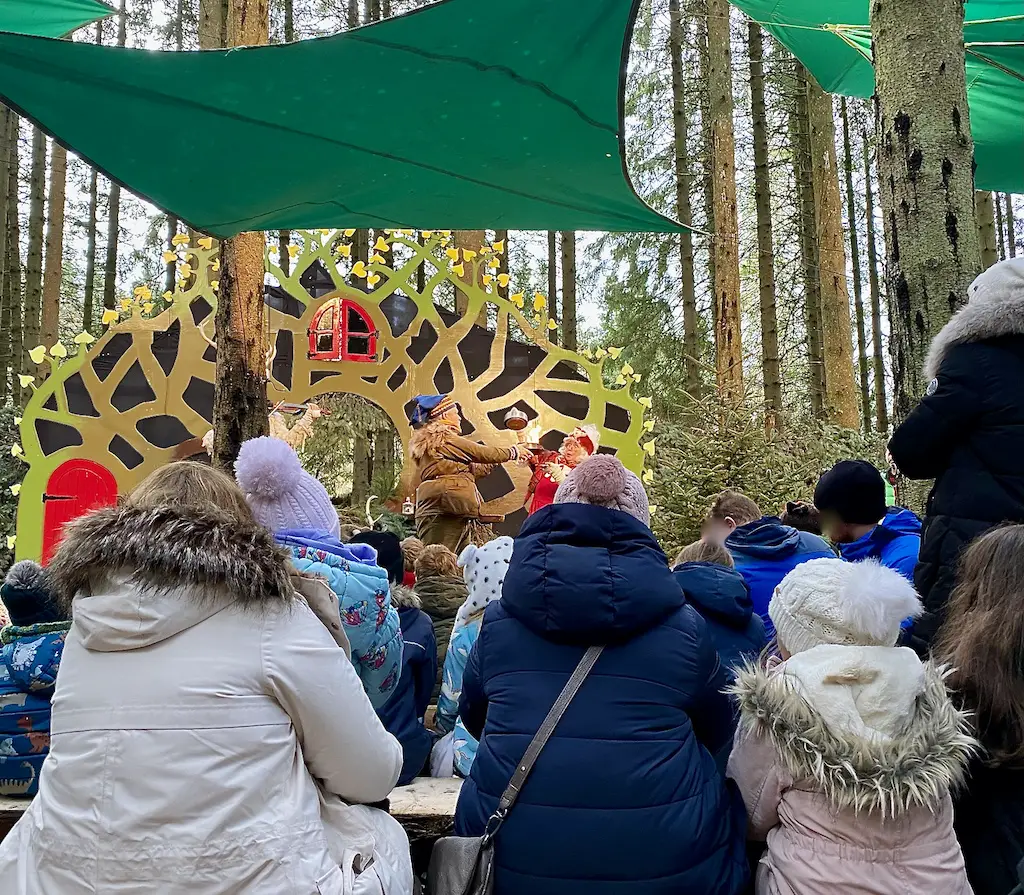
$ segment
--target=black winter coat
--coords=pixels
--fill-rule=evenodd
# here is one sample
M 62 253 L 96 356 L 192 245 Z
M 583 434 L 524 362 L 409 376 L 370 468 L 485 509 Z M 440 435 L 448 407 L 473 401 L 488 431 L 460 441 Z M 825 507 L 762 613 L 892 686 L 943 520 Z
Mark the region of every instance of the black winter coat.
M 979 759 L 973 765 L 966 789 L 956 796 L 954 824 L 964 856 L 969 880 L 976 895 L 1007 895 L 1018 883 L 1018 865 L 1024 857 L 1024 769 L 985 767 Z
M 968 305 L 934 341 L 928 373 L 935 376 L 926 395 L 893 436 L 888 449 L 901 472 L 912 479 L 936 479 L 927 504 L 919 561 L 914 581 L 924 603 L 925 614 L 915 623 L 910 645 L 925 654 L 940 624 L 954 583 L 958 558 L 965 547 L 985 531 L 1004 522 L 1024 522 L 1024 300 L 1021 301 L 1019 332 L 975 341 L 971 338 L 986 332 L 984 320 L 972 321 L 973 306 Z

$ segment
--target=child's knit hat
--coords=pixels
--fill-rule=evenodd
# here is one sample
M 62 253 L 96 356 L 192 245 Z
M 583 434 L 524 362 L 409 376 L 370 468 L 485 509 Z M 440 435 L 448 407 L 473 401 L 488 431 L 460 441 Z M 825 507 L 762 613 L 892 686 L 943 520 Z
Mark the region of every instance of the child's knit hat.
M 559 486 L 554 499 L 554 504 L 581 503 L 615 509 L 628 513 L 645 525 L 650 525 L 650 510 L 648 498 L 641 480 L 629 470 L 614 456 L 599 454 L 589 458 L 572 470 Z
M 455 627 L 461 626 L 470 618 L 486 608 L 489 603 L 500 598 L 502 594 L 502 588 L 512 555 L 514 543 L 512 537 L 502 536 L 480 547 L 469 545 L 460 554 L 459 561 L 469 593 L 466 601 L 459 609 L 456 615 Z
M 776 588 L 768 609 L 780 645 L 792 655 L 824 644 L 892 647 L 898 642 L 902 620 L 922 614 L 922 606 L 914 587 L 899 573 L 872 560 L 851 563 L 836 559 L 815 559 L 803 563 L 790 572 Z
M 0 595 L 12 625 L 21 626 L 64 621 L 65 616 L 54 599 L 45 570 L 32 560 L 23 560 L 14 564 L 10 569 L 0 590 Z
M 236 480 L 243 491 L 257 521 L 274 533 L 287 529 L 313 530 L 327 532 L 337 538 L 340 533 L 339 518 L 326 489 L 317 479 L 304 470 L 294 449 L 285 442 L 275 438 L 265 436 L 247 440 L 241 447 L 235 466 Z

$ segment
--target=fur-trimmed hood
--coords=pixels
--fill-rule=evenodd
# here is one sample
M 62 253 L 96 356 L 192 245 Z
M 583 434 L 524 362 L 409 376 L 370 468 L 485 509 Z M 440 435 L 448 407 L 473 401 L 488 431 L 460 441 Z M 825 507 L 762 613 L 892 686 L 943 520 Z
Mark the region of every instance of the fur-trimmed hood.
M 933 339 L 925 362 L 924 377 L 928 380 L 935 378 L 948 351 L 955 345 L 986 340 L 1006 336 L 1024 334 L 1024 258 L 1014 258 L 994 265 L 979 276 L 968 289 L 968 304 L 959 310 Z
M 966 714 L 956 709 L 945 688 L 945 668 L 921 663 L 918 675 L 909 666 L 913 653 L 902 649 L 822 646 L 805 652 L 772 670 L 750 665 L 739 672 L 730 692 L 739 701 L 741 730 L 761 734 L 773 744 L 781 764 L 799 785 L 806 781 L 822 792 L 833 807 L 898 816 L 916 806 L 934 806 L 945 794 L 962 784 L 968 764 L 977 747 Z M 874 714 L 861 708 L 864 692 L 874 689 L 874 698 L 868 700 Z
M 122 506 L 95 511 L 71 523 L 47 572 L 56 599 L 69 609 L 75 596 L 92 596 L 116 580 L 134 589 L 152 593 L 187 591 L 198 602 L 226 598 L 247 606 L 290 602 L 295 594 L 289 579 L 288 552 L 276 545 L 269 531 L 256 524 L 241 524 L 212 509 L 201 513 L 172 507 L 141 508 Z
M 393 585 L 391 588 L 391 602 L 397 608 L 421 608 L 421 600 L 415 591 L 404 585 Z
M 435 458 L 440 455 L 441 450 L 444 446 L 448 435 L 456 431 L 444 421 L 435 421 L 415 430 L 412 434 L 409 445 L 409 453 L 411 458 L 417 461 L 421 461 L 429 457 Z

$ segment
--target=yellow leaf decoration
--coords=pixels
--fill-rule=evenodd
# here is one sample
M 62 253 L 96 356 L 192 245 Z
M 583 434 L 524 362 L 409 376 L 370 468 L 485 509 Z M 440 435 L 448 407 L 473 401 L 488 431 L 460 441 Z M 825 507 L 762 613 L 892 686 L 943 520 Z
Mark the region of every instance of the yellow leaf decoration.
M 213 243 L 213 239 L 210 237 L 204 237 L 197 241 L 198 245 L 205 250 L 211 250 Z
M 18 457 L 23 455 L 23 450 L 20 444 L 16 443 L 11 446 L 11 456 Z
M 625 363 L 622 368 L 621 371 L 623 375 L 629 377 L 634 373 L 634 369 L 629 363 Z
M 19 495 L 22 487 L 21 483 L 15 483 L 10 486 L 10 491 L 12 495 L 17 496 Z
M 654 420 L 648 420 L 643 423 L 643 430 L 649 433 L 654 431 L 655 425 Z
M 356 230 L 354 229 L 347 229 L 343 231 L 343 235 L 348 238 L 350 238 L 355 234 Z
M 178 258 L 177 253 L 170 251 L 163 252 L 161 257 L 164 262 L 169 264 L 176 261 Z
M 593 358 L 593 354 L 590 348 L 584 348 L 581 353 L 585 358 L 589 360 Z
M 289 255 L 292 259 L 296 258 L 301 252 L 301 248 L 297 245 L 289 245 L 287 250 Z
M 7 544 L 8 550 L 12 550 L 15 548 L 17 537 L 16 535 L 8 535 L 7 538 Z
M 493 281 L 494 277 L 488 274 L 482 277 L 482 282 L 485 287 L 490 286 Z
M 493 245 L 493 249 L 496 253 L 500 254 L 504 253 L 505 249 L 505 240 L 498 240 Z
M 451 248 L 446 250 L 446 254 L 448 258 L 452 261 L 459 261 L 459 250 L 456 248 Z
M 647 409 L 652 409 L 652 398 L 646 396 L 639 398 L 638 402 L 641 406 Z
M 610 357 L 614 359 L 618 359 L 621 354 L 623 350 L 621 347 L 610 347 L 607 349 Z
M 188 263 L 182 263 L 179 268 L 179 274 L 183 280 L 187 278 L 192 275 L 193 271 L 192 266 Z
M 538 292 L 534 297 L 533 306 L 534 310 L 539 312 L 545 308 L 547 304 L 547 300 L 545 296 Z
M 268 248 L 268 253 L 271 255 L 277 255 L 279 252 L 279 246 L 275 245 L 270 245 Z
M 622 386 L 626 384 L 626 380 L 624 376 L 620 373 L 616 378 L 615 383 L 617 385 Z
M 532 319 L 535 325 L 539 325 L 541 323 L 541 319 L 542 319 L 539 314 L 535 314 Z
M 220 258 L 216 258 L 211 265 L 211 270 L 215 272 L 220 270 Z
M 190 240 L 188 234 L 177 234 L 172 238 L 171 242 L 173 246 L 183 246 L 188 245 Z
M 379 252 L 388 251 L 389 246 L 388 242 L 381 236 L 379 236 L 376 241 L 373 247 L 375 251 Z
M 440 233 L 443 237 L 449 237 L 453 234 L 451 230 L 441 230 Z
M 510 282 L 510 278 L 509 274 L 505 273 L 500 273 L 497 278 L 499 286 L 503 288 L 507 288 Z
M 557 324 L 555 320 L 549 318 L 548 325 L 548 330 L 553 331 L 557 329 Z
M 127 312 L 131 307 L 133 301 L 125 299 L 120 301 L 119 304 L 121 310 Z
M 81 332 L 75 336 L 73 340 L 76 344 L 83 345 L 89 345 L 96 341 L 94 336 L 87 332 Z
M 153 302 L 147 302 L 143 304 L 143 309 L 144 313 L 151 314 L 155 306 Z
M 381 276 L 375 273 L 368 275 L 367 284 L 371 287 L 375 287 L 381 280 Z
M 451 271 L 460 278 L 465 276 L 465 268 L 463 262 L 452 266 Z
M 67 349 L 62 342 L 58 342 L 49 349 L 51 356 L 58 358 L 65 358 L 69 355 Z
M 654 457 L 656 451 L 655 440 L 651 440 L 643 445 L 643 449 L 649 456 Z
M 361 279 L 365 279 L 368 274 L 367 269 L 363 261 L 359 260 L 353 266 L 352 271 L 352 275 Z
M 119 316 L 117 311 L 112 309 L 106 309 L 102 316 L 102 323 L 105 325 L 109 325 L 117 322 Z
M 658 505 L 649 505 L 649 512 L 651 516 L 656 515 L 660 509 Z
M 42 345 L 37 345 L 28 352 L 30 359 L 36 364 L 42 363 L 45 357 L 46 351 L 46 347 Z
M 433 231 L 429 230 L 424 230 L 420 232 L 425 240 L 430 240 L 433 236 Z
M 463 251 L 463 257 L 465 261 L 472 261 L 478 254 L 475 250 L 465 249 Z
M 500 266 L 500 262 L 495 258 L 490 258 L 487 263 L 488 268 L 492 270 L 497 270 Z
M 597 348 L 594 354 L 595 358 L 599 360 L 607 356 L 607 351 L 603 348 Z
M 634 373 L 632 377 L 633 381 L 637 383 L 641 382 L 642 378 L 642 375 L 638 373 Z
M 173 298 L 173 293 L 170 291 L 166 291 L 162 294 L 162 298 L 166 301 L 170 302 Z
M 136 287 L 133 294 L 136 299 L 142 301 L 149 301 L 152 297 L 152 293 L 149 287 L 145 285 L 141 285 Z M 188 267 L 188 265 L 183 265 L 183 267 Z
M 374 263 L 382 265 L 386 263 L 384 257 L 379 254 L 375 252 L 369 259 L 370 263 Z
M 654 479 L 654 474 L 653 470 L 649 469 L 645 469 L 642 475 L 642 480 L 644 484 L 651 484 Z
M 19 374 L 19 382 L 21 387 L 25 388 L 34 383 L 35 381 L 35 377 L 31 375 L 25 374 Z
M 23 418 L 23 417 L 19 416 L 15 416 L 14 419 L 14 423 L 16 426 L 20 426 L 22 422 Z
M 219 290 L 219 280 L 215 280 L 210 282 L 211 289 L 215 292 Z
M 509 299 L 511 303 L 521 310 L 524 306 L 525 300 L 524 294 L 520 293 L 512 294 Z
M 340 256 L 346 258 L 351 258 L 351 246 L 348 244 L 342 244 L 344 245 L 339 245 L 337 251 Z

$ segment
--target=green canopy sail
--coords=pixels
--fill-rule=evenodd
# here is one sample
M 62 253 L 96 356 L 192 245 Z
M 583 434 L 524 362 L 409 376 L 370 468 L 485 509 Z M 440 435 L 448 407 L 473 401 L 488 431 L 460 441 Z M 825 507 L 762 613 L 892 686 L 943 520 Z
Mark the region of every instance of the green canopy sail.
M 113 9 L 98 0 L 0 0 L 0 31 L 48 37 L 61 37 L 79 28 L 112 14 Z
M 320 228 L 521 229 L 676 232 L 685 228 L 647 207 L 635 194 L 624 165 L 622 89 L 637 0 L 502 0 L 444 0 L 412 13 L 346 33 L 291 44 L 202 52 L 152 52 L 0 34 L 0 97 L 116 181 L 197 228 L 222 238 L 247 230 Z
M 980 189 L 1024 193 L 1024 46 L 1024 5 L 1018 0 L 967 0 L 964 33 L 968 95 L 977 166 L 977 184 Z M 874 73 L 871 61 L 870 0 L 731 0 L 796 55 L 826 91 L 850 96 L 869 97 L 874 93 Z

